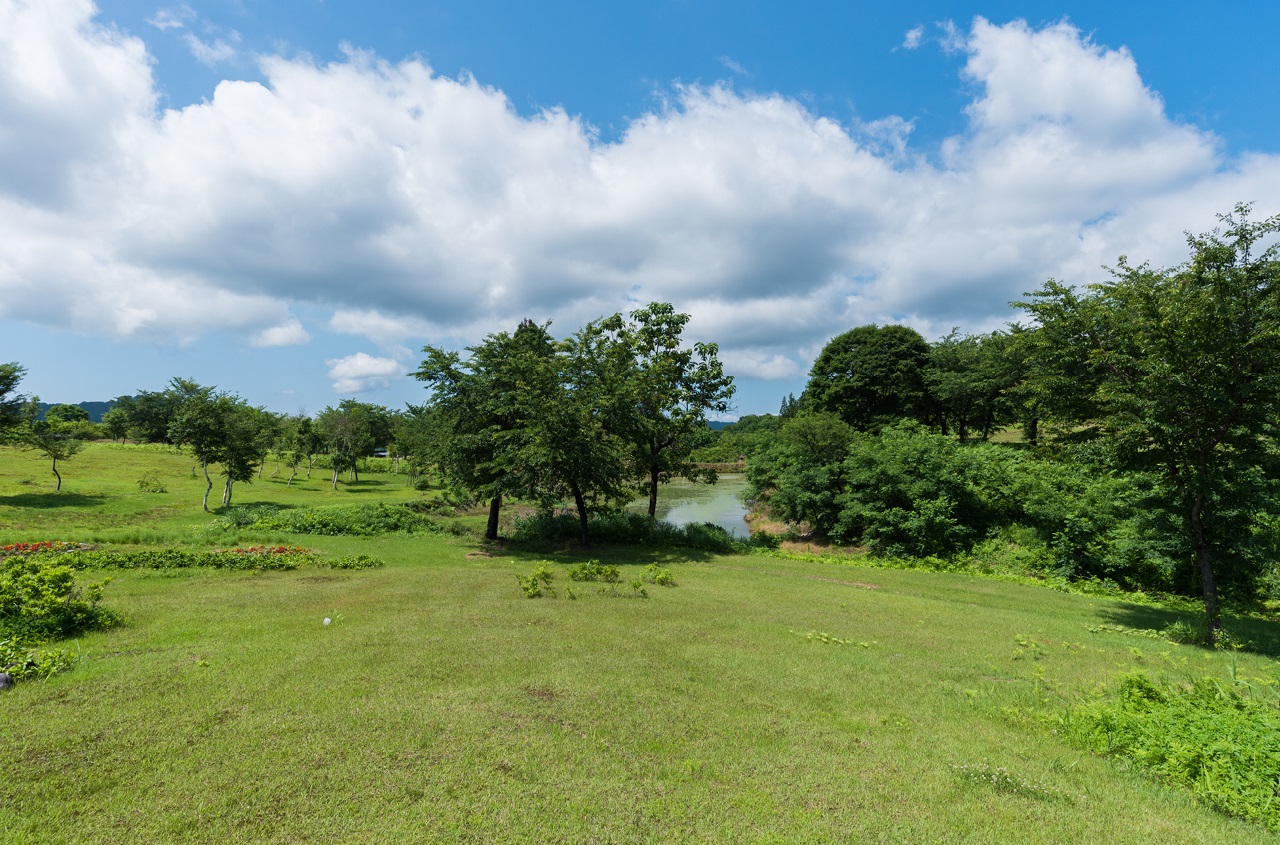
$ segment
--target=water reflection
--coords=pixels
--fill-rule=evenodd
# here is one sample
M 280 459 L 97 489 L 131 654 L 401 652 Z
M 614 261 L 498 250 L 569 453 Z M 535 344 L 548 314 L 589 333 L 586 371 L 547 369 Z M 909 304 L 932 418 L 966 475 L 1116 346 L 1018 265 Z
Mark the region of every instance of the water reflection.
M 715 485 L 697 484 L 681 480 L 675 480 L 660 487 L 656 516 L 679 526 L 691 523 L 708 522 L 715 524 L 740 537 L 749 537 L 749 529 L 745 521 L 747 507 L 742 497 L 746 487 L 745 477 L 740 474 L 723 474 Z M 628 510 L 640 513 L 647 513 L 648 498 L 641 498 L 628 505 Z

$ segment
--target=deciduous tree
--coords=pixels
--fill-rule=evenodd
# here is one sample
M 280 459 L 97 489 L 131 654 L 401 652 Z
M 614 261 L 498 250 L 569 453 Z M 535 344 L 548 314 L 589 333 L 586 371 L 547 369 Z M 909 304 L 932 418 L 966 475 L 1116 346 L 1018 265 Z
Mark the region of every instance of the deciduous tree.
M 1053 354 L 1038 363 L 1033 376 L 1051 384 L 1064 381 L 1064 372 L 1089 375 L 1057 410 L 1096 427 L 1117 465 L 1160 472 L 1167 486 L 1167 507 L 1180 514 L 1186 529 L 1187 562 L 1198 574 L 1211 638 L 1220 631 L 1219 587 L 1246 594 L 1253 587 L 1261 560 L 1255 516 L 1275 506 L 1272 466 L 1277 421 L 1280 417 L 1280 266 L 1275 245 L 1261 248 L 1280 231 L 1280 216 L 1258 222 L 1250 221 L 1248 205 L 1221 217 L 1221 229 L 1187 238 L 1192 254 L 1187 264 L 1163 271 L 1121 260 L 1111 279 L 1079 293 L 1051 281 L 1021 304 L 1039 323 L 1040 344 Z
M 16 392 L 18 386 L 26 372 L 25 368 L 15 362 L 0 364 L 0 436 L 8 429 L 18 425 L 22 421 L 25 398 Z
M 928 413 L 924 375 L 929 356 L 929 344 L 914 330 L 904 325 L 866 325 L 851 330 L 829 341 L 813 364 L 808 383 L 800 401 L 803 407 L 815 411 L 833 413 L 859 430 L 874 430 L 891 421 L 904 418 L 926 421 Z
M 689 456 L 693 450 L 708 439 L 707 414 L 727 412 L 734 390 L 732 377 L 724 374 L 716 344 L 695 343 L 692 348 L 683 348 L 681 335 L 690 315 L 678 313 L 671 304 L 656 302 L 632 312 L 622 340 L 630 346 L 635 372 L 626 388 L 633 392 L 635 415 L 630 421 L 637 468 L 649 497 L 648 513 L 652 519 L 656 512 L 659 485 L 678 475 L 714 481 L 714 472 L 700 474 Z
M 429 403 L 414 414 L 421 427 L 413 436 L 418 453 L 430 452 L 448 484 L 490 503 L 486 539 L 497 539 L 503 495 L 529 493 L 538 483 L 531 471 L 531 458 L 526 452 L 533 439 L 537 416 L 546 413 L 556 388 L 555 363 L 556 349 L 546 325 L 524 320 L 513 333 L 500 332 L 488 336 L 482 343 L 467 350 L 468 356 L 430 346 L 423 348 L 427 356 L 413 376 L 426 384 L 432 392 Z
M 26 418 L 19 427 L 17 435 L 18 442 L 27 448 L 41 452 L 52 461 L 52 471 L 56 478 L 56 490 L 60 490 L 62 478 L 58 470 L 58 462 L 68 460 L 80 452 L 84 444 L 78 424 L 39 418 L 39 404 L 38 397 L 33 397 L 26 406 L 24 412 Z

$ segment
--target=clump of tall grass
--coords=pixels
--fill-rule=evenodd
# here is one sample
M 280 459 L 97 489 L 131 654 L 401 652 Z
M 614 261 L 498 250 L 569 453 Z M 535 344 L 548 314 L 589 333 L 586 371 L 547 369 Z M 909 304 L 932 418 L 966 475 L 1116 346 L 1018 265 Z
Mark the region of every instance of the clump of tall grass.
M 1280 693 L 1274 680 L 1251 682 L 1236 679 L 1226 682 L 1205 676 L 1184 682 L 1154 681 L 1139 671 L 1122 676 L 1117 688 L 1100 698 L 1071 707 L 1058 719 L 1057 730 L 1072 741 L 1105 756 L 1125 759 L 1159 778 L 1186 787 L 1204 803 L 1224 813 L 1264 825 L 1272 831 L 1280 831 L 1280 803 L 1276 791 L 1280 778 Z

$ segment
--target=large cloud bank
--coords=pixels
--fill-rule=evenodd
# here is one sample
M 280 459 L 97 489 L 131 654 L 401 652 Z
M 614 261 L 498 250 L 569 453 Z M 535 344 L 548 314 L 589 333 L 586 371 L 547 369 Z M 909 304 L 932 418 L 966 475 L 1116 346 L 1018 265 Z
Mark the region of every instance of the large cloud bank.
M 1050 277 L 1089 282 L 1121 252 L 1162 264 L 1180 260 L 1183 229 L 1204 229 L 1237 201 L 1280 196 L 1280 158 L 1260 153 L 1229 158 L 1215 136 L 1171 120 L 1127 51 L 1102 48 L 1065 22 L 1036 31 L 1021 22 L 1000 26 L 978 19 L 949 43 L 964 56 L 963 77 L 973 92 L 966 131 L 926 158 L 912 151 L 909 123 L 891 116 L 864 125 L 841 125 L 782 95 L 742 94 L 724 86 L 678 88 L 669 104 L 634 121 L 615 142 L 600 142 L 590 126 L 558 109 L 521 117 L 500 92 L 471 79 L 443 78 L 418 59 L 394 63 L 355 50 L 333 65 L 271 56 L 260 58 L 265 83 L 226 80 L 205 103 L 161 112 L 145 44 L 98 21 L 89 0 L 0 0 L 0 312 L 0 316 L 116 338 L 185 340 L 213 331 L 237 333 L 258 347 L 308 341 L 300 316 L 322 314 L 328 329 L 366 334 L 382 344 L 474 338 L 526 316 L 552 318 L 566 332 L 587 318 L 660 298 L 694 314 L 691 333 L 718 342 L 732 372 L 755 378 L 795 377 L 827 338 L 858 323 L 903 319 L 934 335 L 956 325 L 985 329 L 1012 317 L 1005 303 Z M 392 372 L 381 358 L 329 360 L 338 380 Z

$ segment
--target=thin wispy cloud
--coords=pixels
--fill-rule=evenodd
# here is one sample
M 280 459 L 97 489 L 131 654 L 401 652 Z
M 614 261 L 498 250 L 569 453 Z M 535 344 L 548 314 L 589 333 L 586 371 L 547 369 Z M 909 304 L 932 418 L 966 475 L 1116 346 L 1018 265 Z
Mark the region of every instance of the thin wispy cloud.
M 176 7 L 158 9 L 154 15 L 146 20 L 150 25 L 162 31 L 185 28 L 187 22 L 196 18 L 196 12 L 189 6 L 183 5 Z
M 234 45 L 240 41 L 238 33 L 231 31 L 228 36 L 229 40 L 218 38 L 207 40 L 202 39 L 190 32 L 184 33 L 184 40 L 193 56 L 201 63 L 207 66 L 212 66 L 229 60 L 237 56 L 237 49 Z

